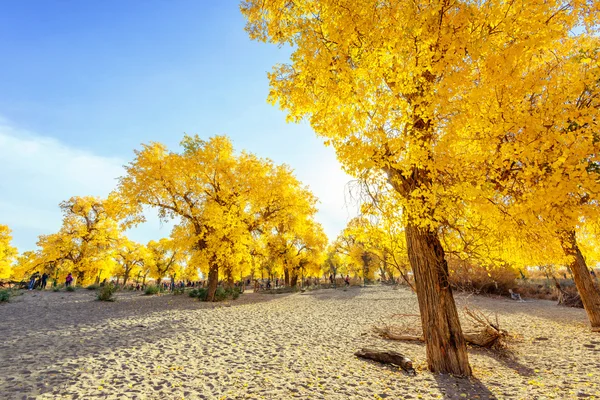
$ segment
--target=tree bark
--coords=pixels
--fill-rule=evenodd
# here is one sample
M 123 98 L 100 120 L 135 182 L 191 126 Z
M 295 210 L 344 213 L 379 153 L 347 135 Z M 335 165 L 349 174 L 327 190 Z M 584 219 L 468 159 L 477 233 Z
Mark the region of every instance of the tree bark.
M 466 344 L 461 328 L 458 314 L 448 279 L 448 268 L 444 252 L 437 233 L 408 223 L 405 230 L 408 254 L 414 275 L 426 348 L 428 367 L 432 372 L 447 373 L 462 376 L 471 376 L 471 370 L 469 365 Z
M 561 244 L 566 255 L 572 257 L 569 267 L 585 309 L 593 331 L 600 332 L 600 291 L 596 287 L 590 274 L 584 258 L 577 244 L 575 230 L 570 230 L 561 232 Z
M 284 277 L 285 285 L 289 287 L 290 285 L 290 276 L 289 271 L 285 266 L 284 268 Z
M 208 277 L 208 288 L 207 301 L 211 302 L 215 300 L 215 295 L 218 283 L 218 265 L 213 261 L 210 265 Z

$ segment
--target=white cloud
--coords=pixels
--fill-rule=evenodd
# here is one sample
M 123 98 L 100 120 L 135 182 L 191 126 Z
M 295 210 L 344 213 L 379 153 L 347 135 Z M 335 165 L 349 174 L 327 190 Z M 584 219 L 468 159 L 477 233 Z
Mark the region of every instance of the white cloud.
M 123 173 L 123 160 L 95 155 L 89 152 L 67 146 L 55 139 L 37 135 L 13 127 L 6 120 L 0 119 L 0 194 L 0 223 L 9 225 L 13 231 L 14 243 L 22 250 L 33 248 L 38 235 L 50 233 L 59 229 L 61 221 L 61 214 L 57 204 L 71 197 L 84 195 L 105 196 L 115 187 L 117 177 Z
M 9 225 L 13 231 L 14 243 L 21 251 L 33 249 L 39 235 L 56 232 L 60 228 L 62 217 L 58 204 L 69 197 L 90 195 L 103 197 L 116 187 L 116 179 L 123 174 L 123 165 L 128 161 L 114 157 L 104 157 L 88 151 L 69 146 L 53 138 L 38 135 L 16 128 L 0 117 L 0 223 Z M 313 192 L 320 199 L 318 219 L 322 224 L 330 239 L 334 239 L 350 218 L 355 215 L 356 209 L 345 207 L 344 190 L 349 178 L 340 168 L 332 149 L 325 149 L 321 147 L 308 154 L 299 165 L 292 165 L 299 179 L 310 186 Z M 127 233 L 134 240 L 141 242 L 168 236 L 173 224 L 160 222 L 153 211 L 147 213 L 149 221 Z

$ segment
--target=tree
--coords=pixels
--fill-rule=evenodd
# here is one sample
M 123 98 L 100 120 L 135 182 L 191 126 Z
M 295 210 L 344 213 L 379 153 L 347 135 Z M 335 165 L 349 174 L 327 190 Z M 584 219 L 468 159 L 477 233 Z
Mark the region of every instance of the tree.
M 48 235 L 41 235 L 37 244 L 40 249 L 38 256 L 39 264 L 52 269 L 60 267 L 64 274 L 68 270 L 72 270 L 79 284 L 85 284 L 101 278 L 100 271 L 104 272 L 104 277 L 110 276 L 114 265 L 113 256 L 113 251 L 117 244 L 120 236 L 120 230 L 117 223 L 112 217 L 112 208 L 114 204 L 107 200 L 87 196 L 85 197 L 74 197 L 61 203 L 60 207 L 63 213 L 63 223 L 61 229 L 56 233 Z
M 311 272 L 315 273 L 315 268 L 319 269 L 321 255 L 327 243 L 327 238 L 321 225 L 313 219 L 317 211 L 316 207 L 317 199 L 308 189 L 294 185 L 281 188 L 290 192 L 289 199 L 286 203 L 286 209 L 266 223 L 261 231 L 266 251 L 266 261 L 265 265 L 271 272 L 283 272 L 285 284 L 293 287 L 297 286 L 297 280 L 302 277 L 308 272 L 307 268 L 311 266 Z
M 600 212 L 599 202 L 600 184 L 598 179 L 600 140 L 597 123 L 600 119 L 600 40 L 596 35 L 582 35 L 566 37 L 554 42 L 551 51 L 538 51 L 527 63 L 511 58 L 511 54 L 501 53 L 497 56 L 497 66 L 488 66 L 481 76 L 481 81 L 501 79 L 512 82 L 511 86 L 489 85 L 480 84 L 476 91 L 477 96 L 465 101 L 464 113 L 461 118 L 474 121 L 474 103 L 478 104 L 479 113 L 485 109 L 485 117 L 478 120 L 474 129 L 488 131 L 491 140 L 478 145 L 478 151 L 485 156 L 468 167 L 486 172 L 486 180 L 480 189 L 487 192 L 488 199 L 518 224 L 530 231 L 551 232 L 566 256 L 593 330 L 600 330 L 600 291 L 594 286 L 575 234 L 581 225 L 598 219 Z M 576 8 L 566 5 L 564 12 L 558 12 L 556 23 L 566 29 L 576 20 Z M 501 98 L 492 99 L 490 91 L 502 88 Z M 510 105 L 510 113 L 501 105 Z
M 130 223 L 140 222 L 144 204 L 157 208 L 161 218 L 180 218 L 175 230 L 178 243 L 193 252 L 192 259 L 204 271 L 208 273 L 208 300 L 213 301 L 220 274 L 231 284 L 241 267 L 252 264 L 251 245 L 255 235 L 265 230 L 264 226 L 293 204 L 301 185 L 286 165 L 275 166 L 272 162 L 244 152 L 236 154 L 229 139 L 223 136 L 216 136 L 206 141 L 196 136 L 185 136 L 181 143 L 183 149 L 182 153 L 169 152 L 162 144 L 153 143 L 136 152 L 135 160 L 126 167 L 127 175 L 121 178 L 114 196 L 123 209 L 128 211 Z
M 181 262 L 182 256 L 182 251 L 177 246 L 174 240 L 170 238 L 162 238 L 158 241 L 150 241 L 147 245 L 147 261 L 149 268 L 150 276 L 154 278 L 159 284 L 165 276 L 171 276 L 174 278 L 177 273 L 181 271 L 182 266 Z
M 365 283 L 369 280 L 373 280 L 378 267 L 381 265 L 383 252 L 381 246 L 380 237 L 372 234 L 378 232 L 373 227 L 370 221 L 364 217 L 357 217 L 352 219 L 336 239 L 335 246 L 337 252 L 343 254 L 348 260 L 349 272 L 358 277 L 362 277 Z
M 11 275 L 11 264 L 15 261 L 17 254 L 17 249 L 11 245 L 12 238 L 11 231 L 9 227 L 5 225 L 0 225 L 0 280 L 10 279 Z
M 132 241 L 125 237 L 120 238 L 115 250 L 115 256 L 118 266 L 117 270 L 115 272 L 117 276 L 123 276 L 123 285 L 125 286 L 130 276 L 135 276 L 136 273 L 141 272 L 141 268 L 148 262 L 149 255 L 146 247 L 138 243 Z
M 466 348 L 448 279 L 448 268 L 438 231 L 447 207 L 458 202 L 468 202 L 481 195 L 479 186 L 487 180 L 484 170 L 467 169 L 471 176 L 463 171 L 484 157 L 477 146 L 497 138 L 488 130 L 478 130 L 477 120 L 486 112 L 476 106 L 500 98 L 504 89 L 510 90 L 518 77 L 507 74 L 487 74 L 493 69 L 508 71 L 516 64 L 541 65 L 567 40 L 573 28 L 582 24 L 592 27 L 598 17 L 594 2 L 479 2 L 438 0 L 432 1 L 325 0 L 321 1 L 272 1 L 246 0 L 240 8 L 248 20 L 247 30 L 251 38 L 294 47 L 290 65 L 277 65 L 269 77 L 272 88 L 269 99 L 288 111 L 288 119 L 294 121 L 308 118 L 315 132 L 333 145 L 346 171 L 355 176 L 363 176 L 366 172 L 385 173 L 396 194 L 389 199 L 401 205 L 404 221 L 408 255 L 414 273 L 430 371 L 471 375 Z M 512 112 L 510 103 L 500 103 L 499 108 L 506 113 Z M 522 70 L 527 80 L 540 70 Z M 474 118 L 464 118 L 464 107 L 469 107 Z

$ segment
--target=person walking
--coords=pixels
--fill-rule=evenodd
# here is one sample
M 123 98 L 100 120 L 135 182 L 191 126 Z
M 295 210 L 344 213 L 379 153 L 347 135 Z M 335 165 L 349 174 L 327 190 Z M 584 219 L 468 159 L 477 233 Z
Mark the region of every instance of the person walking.
M 72 286 L 71 285 L 73 281 L 73 278 L 72 273 L 68 273 L 65 283 L 66 287 Z
M 41 278 L 41 289 L 44 290 L 46 288 L 47 282 L 49 276 L 45 271 Z
M 345 279 L 345 284 L 346 286 L 350 286 L 350 279 L 348 274 Z

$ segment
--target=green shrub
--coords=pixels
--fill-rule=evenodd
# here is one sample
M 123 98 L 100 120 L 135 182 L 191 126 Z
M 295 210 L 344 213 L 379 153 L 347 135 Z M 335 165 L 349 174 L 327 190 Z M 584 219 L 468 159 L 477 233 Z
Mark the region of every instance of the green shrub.
M 65 290 L 69 292 L 75 292 L 76 290 L 75 286 L 67 286 Z
M 92 284 L 88 286 L 85 288 L 88 290 L 97 290 L 100 286 L 96 284 Z
M 237 287 L 232 287 L 225 289 L 227 296 L 228 297 L 234 300 L 238 298 L 239 297 L 241 293 L 241 289 Z
M 4 289 L 0 290 L 0 302 L 8 302 L 10 299 L 11 295 L 11 291 L 7 289 Z
M 282 287 L 265 291 L 264 293 L 274 294 L 278 294 L 293 293 L 297 292 L 301 289 L 300 288 L 296 286 L 297 287 Z
M 53 292 L 59 292 L 61 288 L 60 286 L 54 286 L 52 289 Z
M 148 285 L 150 286 L 147 286 L 144 293 L 146 294 L 144 295 L 154 295 L 159 293 L 160 292 L 160 288 L 158 286 L 152 285 Z
M 118 290 L 116 285 L 108 284 L 103 285 L 105 286 L 99 287 L 97 294 L 97 300 L 102 301 L 113 301 L 117 300 L 113 297 L 114 293 Z
M 207 297 L 208 293 L 208 289 L 206 288 L 196 288 L 198 289 L 193 289 L 189 292 L 189 296 L 193 298 L 197 298 L 202 301 L 205 301 Z
M 227 290 L 222 287 L 217 287 L 214 297 L 214 301 L 223 301 L 227 299 L 228 298 L 228 294 Z
M 183 288 L 176 288 L 173 290 L 173 294 L 176 295 L 183 295 L 185 293 L 185 289 Z

